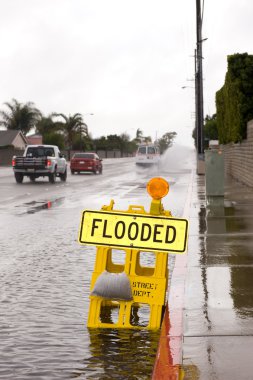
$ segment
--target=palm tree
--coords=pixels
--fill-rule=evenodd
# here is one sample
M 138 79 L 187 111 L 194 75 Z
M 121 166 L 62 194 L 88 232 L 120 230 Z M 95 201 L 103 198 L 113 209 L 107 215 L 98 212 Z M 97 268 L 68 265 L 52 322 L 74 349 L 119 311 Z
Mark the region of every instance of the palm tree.
M 4 105 L 6 105 L 9 111 L 0 111 L 0 116 L 3 118 L 0 121 L 0 125 L 13 130 L 19 130 L 25 135 L 33 128 L 35 127 L 37 123 L 42 117 L 41 112 L 36 108 L 32 102 L 28 102 L 24 104 L 20 103 L 14 98 L 9 102 L 5 102 Z
M 38 133 L 42 135 L 44 144 L 55 145 L 56 145 L 61 149 L 65 148 L 64 147 L 64 134 L 62 129 L 62 123 L 58 122 L 54 122 L 52 119 L 52 115 L 50 115 L 46 117 L 42 116 L 41 120 L 37 123 L 36 128 L 36 133 Z
M 136 131 L 136 140 L 140 140 L 143 136 L 143 132 L 139 127 Z
M 158 140 L 158 144 L 161 152 L 162 154 L 164 151 L 172 146 L 175 138 L 176 138 L 177 134 L 176 132 L 167 132 Z
M 82 115 L 79 113 L 75 113 L 77 114 L 67 116 L 61 113 L 55 113 L 51 116 L 60 117 L 64 119 L 64 122 L 60 123 L 62 124 L 62 128 L 64 132 L 66 142 L 68 151 L 69 153 L 69 159 L 70 157 L 70 151 L 73 147 L 74 138 L 78 133 L 80 137 L 80 143 L 81 145 L 82 137 L 88 137 L 88 127 L 86 123 L 84 123 Z

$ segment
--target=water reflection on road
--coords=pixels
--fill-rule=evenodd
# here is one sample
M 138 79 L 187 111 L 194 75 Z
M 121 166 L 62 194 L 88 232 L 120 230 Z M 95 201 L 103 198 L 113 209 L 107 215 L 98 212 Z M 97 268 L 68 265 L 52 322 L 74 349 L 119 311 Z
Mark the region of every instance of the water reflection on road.
M 165 207 L 178 215 L 182 212 L 190 169 L 186 171 L 174 170 L 170 175 L 168 167 L 136 169 L 134 162 L 123 162 L 119 171 L 117 165 L 105 165 L 103 176 L 76 176 L 68 182 L 68 186 L 51 188 L 46 184 L 31 187 L 31 183 L 18 186 L 13 183 L 15 193 L 11 195 L 12 188 L 7 178 L 5 182 L 7 204 L 1 203 L 0 229 L 2 237 L 0 241 L 0 306 L 0 380 L 45 380 L 78 378 L 87 379 L 150 379 L 160 334 L 145 331 L 87 330 L 86 325 L 89 306 L 90 282 L 95 260 L 95 248 L 81 246 L 77 243 L 78 229 L 83 208 L 98 209 L 113 197 L 117 209 L 127 209 L 130 204 L 142 204 L 149 210 L 150 199 L 145 192 L 145 183 L 154 175 L 161 175 L 171 181 L 170 195 L 165 202 Z M 32 199 L 28 199 L 26 185 L 31 189 Z
M 231 179 L 226 178 L 226 191 L 225 198 L 212 198 L 205 200 L 204 187 L 204 178 L 197 178 L 197 195 L 191 211 L 193 229 L 189 240 L 188 259 L 188 275 L 186 288 L 185 323 L 183 352 L 184 356 L 183 360 L 186 379 L 195 380 L 195 379 L 206 380 L 220 379 L 224 380 L 251 379 L 253 368 L 251 354 L 253 327 L 252 321 L 253 311 L 253 284 L 252 280 L 253 272 L 253 253 L 252 249 L 253 241 L 253 199 L 252 190 Z M 193 367 L 196 371 L 192 372 Z
M 90 357 L 86 358 L 83 362 L 84 367 L 83 372 L 88 378 L 93 379 L 150 379 L 156 353 L 159 336 L 159 332 L 123 330 L 102 330 L 90 329 L 89 333 L 90 343 L 89 347 L 90 353 Z

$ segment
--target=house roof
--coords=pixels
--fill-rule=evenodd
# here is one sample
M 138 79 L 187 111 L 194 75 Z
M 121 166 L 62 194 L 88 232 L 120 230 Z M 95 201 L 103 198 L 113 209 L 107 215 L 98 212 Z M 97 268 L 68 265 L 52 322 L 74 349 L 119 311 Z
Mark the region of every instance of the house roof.
M 12 145 L 13 142 L 17 135 L 20 134 L 22 138 L 23 139 L 25 144 L 27 143 L 26 139 L 22 132 L 18 130 L 10 130 L 2 131 L 1 129 L 0 134 L 0 146 L 3 146 Z

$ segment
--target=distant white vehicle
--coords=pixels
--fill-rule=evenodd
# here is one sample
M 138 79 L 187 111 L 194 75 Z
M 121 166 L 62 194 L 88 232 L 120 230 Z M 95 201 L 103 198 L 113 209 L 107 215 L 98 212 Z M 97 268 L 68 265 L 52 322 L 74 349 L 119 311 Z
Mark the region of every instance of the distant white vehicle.
M 142 144 L 140 145 L 139 146 L 136 155 L 136 164 L 139 165 L 149 165 L 158 164 L 160 160 L 160 151 L 158 146 L 154 144 Z

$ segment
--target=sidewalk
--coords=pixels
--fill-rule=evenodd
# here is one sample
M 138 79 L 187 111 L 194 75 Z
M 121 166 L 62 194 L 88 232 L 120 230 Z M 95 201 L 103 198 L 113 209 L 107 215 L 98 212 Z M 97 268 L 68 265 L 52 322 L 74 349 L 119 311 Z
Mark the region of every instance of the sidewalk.
M 210 199 L 206 206 L 204 177 L 199 177 L 193 194 L 190 217 L 191 229 L 189 243 L 188 270 L 185 289 L 183 363 L 183 367 L 185 371 L 185 379 L 194 379 L 249 380 L 253 379 L 253 363 L 252 359 L 253 339 L 253 190 L 232 179 L 226 179 L 225 195 L 224 199 Z
M 209 199 L 206 203 L 205 188 L 205 177 L 194 175 L 193 179 L 189 213 L 190 230 L 187 256 L 177 258 L 178 263 L 172 276 L 168 314 L 164 318 L 156 368 L 160 370 L 158 380 L 171 378 L 189 380 L 253 380 L 253 362 L 252 358 L 253 342 L 253 190 L 232 179 L 226 179 L 225 197 Z M 165 349 L 167 362 L 164 359 Z

